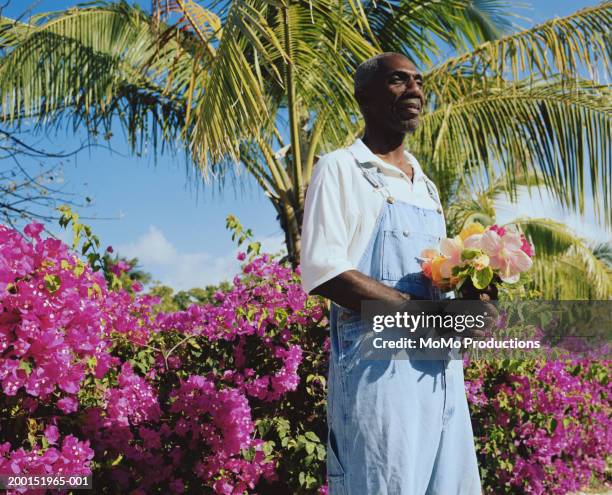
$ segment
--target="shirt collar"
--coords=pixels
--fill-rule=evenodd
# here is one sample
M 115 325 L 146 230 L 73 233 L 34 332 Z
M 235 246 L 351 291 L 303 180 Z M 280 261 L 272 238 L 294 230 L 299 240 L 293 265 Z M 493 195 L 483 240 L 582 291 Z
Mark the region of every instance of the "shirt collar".
M 380 166 L 389 171 L 399 174 L 402 173 L 398 168 L 382 159 L 373 153 L 363 142 L 359 137 L 349 147 L 349 149 L 353 155 L 360 164 L 373 163 Z M 425 176 L 420 165 L 416 159 L 412 154 L 405 150 L 404 152 L 407 159 L 413 167 L 413 182 L 420 180 L 424 180 Z

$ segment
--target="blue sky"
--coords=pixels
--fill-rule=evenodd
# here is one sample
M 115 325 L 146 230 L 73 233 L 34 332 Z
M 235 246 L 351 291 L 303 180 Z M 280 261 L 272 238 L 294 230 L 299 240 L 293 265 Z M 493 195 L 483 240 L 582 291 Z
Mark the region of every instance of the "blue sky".
M 78 211 L 82 216 L 106 218 L 87 220 L 104 245 L 113 245 L 116 251 L 127 256 L 138 256 L 144 269 L 152 273 L 156 279 L 177 289 L 214 283 L 231 277 L 236 270 L 235 246 L 224 225 L 227 214 L 235 214 L 245 227 L 251 228 L 266 248 L 276 251 L 283 245 L 283 234 L 275 219 L 275 212 L 267 200 L 245 173 L 239 176 L 239 186 L 228 185 L 221 193 L 212 185 L 197 186 L 193 178 L 188 179 L 185 162 L 181 157 L 161 156 L 155 165 L 152 156 L 141 158 L 130 156 L 119 132 L 110 144 L 115 152 L 99 147 L 84 151 L 64 163 L 63 172 L 64 190 L 93 198 L 92 206 Z M 555 16 L 565 16 L 581 8 L 597 4 L 598 1 L 534 0 L 531 7 L 518 10 L 520 14 L 532 20 L 521 24 L 528 26 Z M 611 235 L 595 225 L 591 217 L 586 221 L 573 214 L 560 212 L 548 199 L 538 207 L 539 215 L 552 217 L 566 222 L 582 235 L 603 240 Z M 79 3 L 71 0 L 44 0 L 34 1 L 14 0 L 2 11 L 5 16 L 13 17 L 31 8 L 34 13 L 65 8 Z M 49 136 L 39 136 L 27 141 L 52 151 L 69 151 L 78 147 L 85 136 L 63 131 Z M 498 220 L 502 223 L 516 216 L 527 215 L 534 210 L 533 204 L 525 198 L 519 205 L 500 205 Z M 151 1 L 139 0 L 139 4 L 148 9 Z M 49 230 L 59 233 L 58 227 L 50 223 Z

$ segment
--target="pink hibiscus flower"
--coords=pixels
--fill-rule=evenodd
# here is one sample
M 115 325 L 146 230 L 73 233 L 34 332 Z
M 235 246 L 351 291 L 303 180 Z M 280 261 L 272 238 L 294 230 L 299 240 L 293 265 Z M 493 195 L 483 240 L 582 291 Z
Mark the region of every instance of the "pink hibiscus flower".
M 522 242 L 520 234 L 511 232 L 507 232 L 502 236 L 492 230 L 488 230 L 482 235 L 481 242 L 481 248 L 483 252 L 489 256 L 491 268 L 499 270 L 499 276 L 504 282 L 513 283 L 519 281 L 520 273 L 528 270 L 532 264 L 532 260 L 522 249 Z

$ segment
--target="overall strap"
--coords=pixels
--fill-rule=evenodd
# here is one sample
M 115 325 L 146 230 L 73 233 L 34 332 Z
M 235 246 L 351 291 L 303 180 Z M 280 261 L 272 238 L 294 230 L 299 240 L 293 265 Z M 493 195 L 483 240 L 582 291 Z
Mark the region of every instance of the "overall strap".
M 353 158 L 356 164 L 359 168 L 363 177 L 379 192 L 388 203 L 394 203 L 395 199 L 391 194 L 386 180 L 381 172 L 375 171 L 377 168 L 367 168 L 362 165 L 350 149 L 351 148 L 346 148 Z M 423 178 L 429 194 L 441 211 L 442 208 L 441 201 L 436 188 L 432 181 L 428 177 L 423 174 Z
M 363 167 L 351 150 L 347 148 L 348 151 L 354 159 L 355 163 L 360 170 L 363 177 L 372 185 L 374 189 L 382 195 L 383 199 L 386 199 L 390 203 L 394 202 L 394 198 L 392 197 L 387 184 L 383 177 L 374 171 L 376 169 Z
M 442 206 L 442 205 L 437 189 L 435 185 L 427 176 L 423 175 L 424 180 L 429 194 L 441 210 Z

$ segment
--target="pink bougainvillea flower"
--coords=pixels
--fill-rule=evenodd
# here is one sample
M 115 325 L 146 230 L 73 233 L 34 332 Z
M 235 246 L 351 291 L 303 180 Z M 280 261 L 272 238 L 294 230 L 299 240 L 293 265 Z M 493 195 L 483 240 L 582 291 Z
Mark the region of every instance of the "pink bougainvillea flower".
M 42 229 L 34 224 L 28 228 L 29 238 L 0 224 L 0 389 L 26 412 L 57 417 L 77 413 L 83 417 L 83 441 L 65 433 L 55 419 L 38 426 L 43 426 L 45 450 L 41 453 L 37 447 L 25 450 L 20 441 L 0 443 L 0 472 L 26 473 L 91 474 L 89 463 L 94 454 L 90 440 L 102 462 L 123 453 L 134 470 L 117 466 L 108 477 L 126 494 L 131 483 L 141 484 L 133 493 L 152 493 L 157 486 L 169 487 L 168 493 L 185 493 L 182 479 L 171 477 L 186 460 L 181 444 L 166 454 L 164 445 L 172 435 L 189 439 L 190 448 L 206 453 L 185 469 L 195 473 L 208 490 L 218 480 L 218 493 L 244 493 L 255 488 L 259 479 L 276 480 L 275 463 L 263 453 L 263 442 L 255 438 L 255 417 L 250 405 L 251 400 L 274 402 L 297 388 L 301 378 L 302 348 L 293 342 L 295 330 L 326 323 L 323 306 L 308 301 L 296 272 L 264 255 L 244 263 L 242 276 L 236 275 L 232 289 L 217 291 L 209 304 L 193 304 L 183 311 L 160 312 L 152 310 L 162 299 L 109 288 L 102 271 L 96 272 L 59 240 L 37 238 Z M 165 360 L 157 353 L 154 366 L 146 371 L 111 353 L 116 336 L 122 335 L 134 346 L 144 345 L 157 332 L 180 332 L 215 341 L 235 342 L 231 364 L 218 359 L 219 369 L 200 376 L 190 375 L 188 362 L 179 351 Z M 159 392 L 157 375 L 176 373 L 178 369 L 188 377 L 168 402 Z M 93 374 L 106 407 L 83 407 L 87 401 L 78 401 Z M 253 350 L 246 346 L 246 335 L 259 339 L 258 356 L 268 353 L 265 362 L 253 358 Z M 108 269 L 118 275 L 130 270 L 129 262 L 108 260 Z M 102 379 L 109 371 L 117 378 L 117 385 Z M 242 314 L 236 308 L 252 308 L 253 314 Z M 132 288 L 136 293 L 144 289 L 134 280 Z M 329 353 L 329 338 L 325 338 L 322 350 Z M 248 460 L 242 451 L 256 451 Z M 282 322 L 275 313 L 278 309 L 283 313 Z M 273 359 L 278 365 L 267 367 Z
M 25 234 L 34 239 L 38 240 L 40 235 L 40 232 L 44 229 L 44 225 L 40 223 L 36 222 L 32 222 L 26 226 L 24 230 Z
M 507 232 L 501 237 L 495 230 L 488 229 L 482 236 L 480 243 L 482 251 L 489 256 L 491 268 L 498 270 L 500 278 L 505 282 L 514 283 L 519 280 L 520 273 L 529 269 L 532 264 L 532 260 L 522 249 L 521 235 L 517 233 Z
M 124 260 L 120 260 L 115 263 L 111 263 L 109 267 L 109 270 L 117 276 L 120 277 L 123 272 L 128 272 L 131 268 L 130 264 Z
M 44 435 L 50 444 L 53 445 L 57 444 L 57 440 L 59 439 L 59 432 L 58 428 L 54 425 L 48 425 L 44 431 Z
M 77 411 L 78 407 L 78 401 L 71 397 L 65 397 L 57 401 L 57 405 L 60 410 L 67 414 Z

